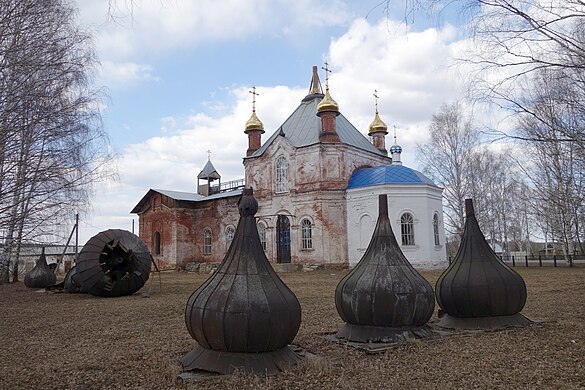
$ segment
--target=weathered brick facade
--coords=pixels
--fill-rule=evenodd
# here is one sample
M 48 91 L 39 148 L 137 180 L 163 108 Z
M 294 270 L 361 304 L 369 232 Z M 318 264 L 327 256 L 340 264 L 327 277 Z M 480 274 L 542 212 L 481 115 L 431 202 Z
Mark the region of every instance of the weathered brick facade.
M 226 252 L 227 247 L 226 238 L 226 230 L 229 226 L 235 230 L 239 217 L 237 206 L 240 192 L 236 191 L 234 195 L 206 201 L 199 201 L 177 200 L 156 190 L 150 190 L 133 211 L 139 215 L 139 235 L 149 248 L 157 264 L 164 268 L 180 266 L 188 262 L 218 262 L 222 260 Z M 204 253 L 204 233 L 207 229 L 211 232 L 211 251 L 208 255 Z M 160 244 L 157 249 L 157 233 L 160 234 Z

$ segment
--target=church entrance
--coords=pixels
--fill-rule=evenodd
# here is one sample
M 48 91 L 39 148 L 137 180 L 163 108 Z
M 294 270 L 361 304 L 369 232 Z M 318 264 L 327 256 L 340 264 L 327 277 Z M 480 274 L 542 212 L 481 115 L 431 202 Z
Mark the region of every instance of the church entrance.
M 287 216 L 283 215 L 278 215 L 276 230 L 277 230 L 277 263 L 291 263 L 290 237 L 290 222 Z

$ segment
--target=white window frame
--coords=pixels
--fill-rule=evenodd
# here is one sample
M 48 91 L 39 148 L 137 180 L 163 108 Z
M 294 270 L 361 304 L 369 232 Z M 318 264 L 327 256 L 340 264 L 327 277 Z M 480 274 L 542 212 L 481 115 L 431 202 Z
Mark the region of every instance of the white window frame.
M 436 212 L 433 216 L 433 226 L 434 242 L 435 246 L 440 246 L 439 226 L 439 217 L 437 213 Z
M 227 226 L 225 231 L 226 237 L 226 250 L 229 250 L 231 244 L 234 238 L 235 232 L 235 231 L 234 227 L 230 225 L 231 226 Z
M 212 233 L 211 229 L 208 228 L 204 230 L 204 239 L 203 254 L 206 255 L 211 255 L 212 251 Z
M 288 177 L 288 161 L 284 155 L 280 155 L 276 160 L 276 193 L 281 193 L 288 192 L 289 188 Z
M 401 231 L 401 241 L 403 246 L 415 246 L 414 221 L 414 216 L 410 212 L 406 212 L 401 215 L 400 219 Z
M 301 249 L 305 250 L 309 250 L 313 249 L 313 224 L 309 218 L 303 218 L 301 221 Z

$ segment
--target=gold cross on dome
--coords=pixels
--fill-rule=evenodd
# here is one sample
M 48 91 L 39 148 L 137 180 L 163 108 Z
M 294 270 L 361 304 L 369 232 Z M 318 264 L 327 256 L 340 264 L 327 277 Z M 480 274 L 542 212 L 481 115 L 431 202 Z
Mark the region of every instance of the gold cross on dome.
M 377 114 L 378 112 L 378 100 L 379 98 L 377 94 L 377 90 L 376 88 L 373 95 L 375 98 L 375 110 Z
M 210 161 L 211 154 L 211 150 L 208 149 L 207 151 L 208 157 L 208 161 Z
M 253 112 L 255 112 L 255 110 L 256 96 L 260 94 L 256 92 L 256 88 L 254 85 L 252 88 L 252 91 L 248 91 L 253 95 Z
M 326 89 L 328 89 L 329 72 L 330 73 L 333 71 L 328 67 L 329 65 L 327 61 L 324 62 L 325 66 L 326 67 L 322 67 L 323 71 L 324 69 L 326 73 L 326 80 L 325 78 L 326 84 Z

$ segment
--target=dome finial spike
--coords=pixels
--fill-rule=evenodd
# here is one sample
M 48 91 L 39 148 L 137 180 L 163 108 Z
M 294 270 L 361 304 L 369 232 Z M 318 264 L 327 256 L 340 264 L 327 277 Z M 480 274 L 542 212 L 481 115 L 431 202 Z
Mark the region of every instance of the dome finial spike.
M 260 94 L 256 92 L 256 88 L 257 87 L 253 86 L 251 91 L 249 91 L 253 96 L 252 107 L 254 112 L 256 111 L 255 107 L 256 101 L 256 96 Z
M 329 64 L 326 60 L 324 63 L 325 65 L 326 66 L 321 68 L 325 71 L 326 79 L 325 77 L 326 88 L 327 92 L 329 89 L 328 83 L 329 77 L 329 73 L 332 73 L 332 70 L 329 68 Z

